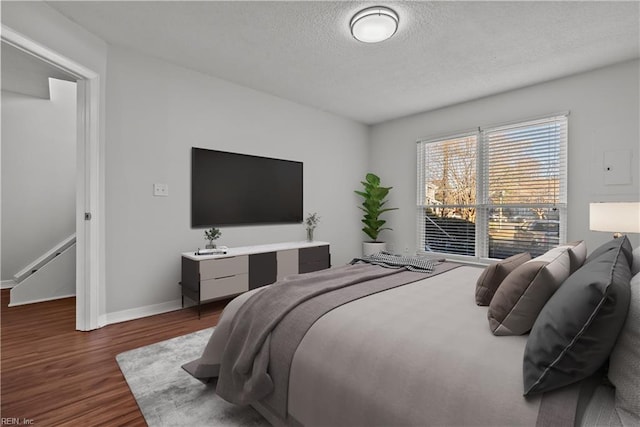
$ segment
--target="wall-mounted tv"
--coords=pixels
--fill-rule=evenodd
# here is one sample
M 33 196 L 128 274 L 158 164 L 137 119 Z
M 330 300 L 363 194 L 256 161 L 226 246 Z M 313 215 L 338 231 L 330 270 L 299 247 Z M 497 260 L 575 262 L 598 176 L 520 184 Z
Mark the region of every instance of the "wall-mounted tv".
M 303 215 L 303 162 L 270 158 L 192 147 L 191 212 L 191 226 L 195 228 L 226 225 L 255 224 L 300 223 Z

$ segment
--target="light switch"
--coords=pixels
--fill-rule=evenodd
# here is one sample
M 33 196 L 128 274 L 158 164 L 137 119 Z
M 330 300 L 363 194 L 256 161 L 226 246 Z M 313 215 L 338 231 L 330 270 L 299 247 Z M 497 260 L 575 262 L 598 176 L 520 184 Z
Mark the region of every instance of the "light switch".
M 166 197 L 169 195 L 168 192 L 168 186 L 167 184 L 155 183 L 153 186 L 153 191 L 154 196 Z

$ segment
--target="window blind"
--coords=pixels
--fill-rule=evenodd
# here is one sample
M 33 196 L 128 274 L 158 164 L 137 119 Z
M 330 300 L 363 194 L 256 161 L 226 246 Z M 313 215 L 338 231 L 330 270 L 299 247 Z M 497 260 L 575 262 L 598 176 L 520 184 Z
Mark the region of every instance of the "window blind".
M 567 170 L 566 148 L 567 144 L 567 116 L 557 116 L 548 118 L 482 130 L 483 164 L 482 184 L 485 190 L 482 205 L 483 210 L 487 212 L 488 238 L 483 241 L 483 252 L 491 258 L 504 258 L 513 254 L 528 251 L 536 256 L 565 241 Z
M 460 135 L 442 140 L 431 141 L 419 145 L 419 151 L 424 167 L 419 168 L 419 184 L 421 200 L 418 209 L 420 250 L 474 256 L 476 246 L 475 229 L 477 177 L 477 133 Z
M 436 252 L 478 257 L 504 258 L 527 250 L 535 256 L 566 240 L 567 138 L 567 115 L 561 115 L 542 119 L 482 129 L 477 131 L 434 140 L 418 141 L 418 188 L 417 213 L 418 247 L 419 251 Z

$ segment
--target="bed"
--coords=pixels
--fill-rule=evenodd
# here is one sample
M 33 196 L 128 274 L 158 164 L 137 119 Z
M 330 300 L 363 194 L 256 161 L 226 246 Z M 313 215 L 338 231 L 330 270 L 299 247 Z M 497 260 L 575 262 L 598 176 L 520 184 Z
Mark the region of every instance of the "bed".
M 496 426 L 545 425 L 635 425 L 634 407 L 621 415 L 617 412 L 615 390 L 603 380 L 601 370 L 582 381 L 544 393 L 533 393 L 523 396 L 523 359 L 529 335 L 495 336 L 486 322 L 490 307 L 477 305 L 473 298 L 479 278 L 485 270 L 481 267 L 440 262 L 432 273 L 397 271 L 386 273 L 377 265 L 342 266 L 327 271 L 298 276 L 288 281 L 302 280 L 301 287 L 309 285 L 305 281 L 337 283 L 337 275 L 348 273 L 366 277 L 346 286 L 336 286 L 329 293 L 310 291 L 313 297 L 303 297 L 284 315 L 275 315 L 273 328 L 263 328 L 270 320 L 260 314 L 250 315 L 254 302 L 280 284 L 253 290 L 241 295 L 229 303 L 200 358 L 183 367 L 202 381 L 218 381 L 218 394 L 233 403 L 253 405 L 272 425 L 314 426 L 399 425 L 489 425 Z M 241 327 L 265 341 L 254 345 L 245 339 L 232 344 L 234 329 Z M 243 378 L 234 376 L 234 368 L 245 373 Z M 272 307 L 268 305 L 257 310 L 268 313 Z M 640 288 L 640 276 L 635 275 L 636 288 Z M 243 359 L 247 353 L 253 354 L 249 361 Z M 631 332 L 637 332 L 638 325 L 636 321 Z

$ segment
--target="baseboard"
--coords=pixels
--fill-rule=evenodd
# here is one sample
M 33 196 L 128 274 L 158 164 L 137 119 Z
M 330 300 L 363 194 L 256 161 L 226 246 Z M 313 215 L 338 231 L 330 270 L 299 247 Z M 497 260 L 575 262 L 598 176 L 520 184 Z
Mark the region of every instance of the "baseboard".
M 0 289 L 10 289 L 17 285 L 17 284 L 14 280 L 10 279 L 11 280 L 2 280 L 0 283 Z
M 100 317 L 99 321 L 100 327 L 111 324 L 123 322 L 160 314 L 181 309 L 182 305 L 181 298 L 173 301 L 130 309 L 120 311 L 116 312 L 108 313 Z
M 71 298 L 75 298 L 76 294 L 70 294 L 72 295 L 67 295 L 59 296 L 44 298 L 16 303 L 10 303 L 9 302 L 8 307 L 14 307 L 24 305 L 37 303 L 51 301 L 60 299 Z

